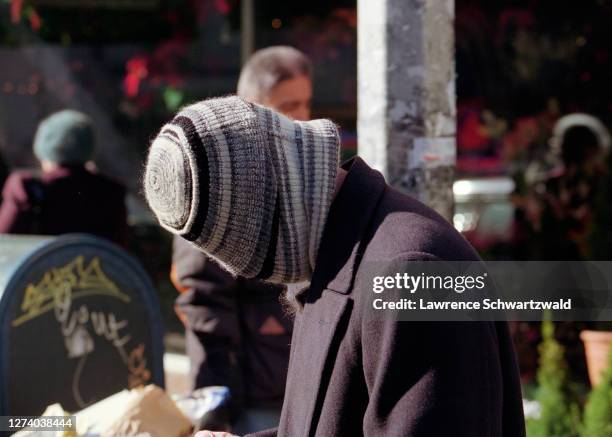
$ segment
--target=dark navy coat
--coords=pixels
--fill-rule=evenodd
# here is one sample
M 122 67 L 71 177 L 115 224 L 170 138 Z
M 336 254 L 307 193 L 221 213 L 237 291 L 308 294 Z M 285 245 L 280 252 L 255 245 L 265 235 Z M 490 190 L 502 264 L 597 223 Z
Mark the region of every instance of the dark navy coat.
M 278 429 L 261 432 L 256 436 L 315 437 L 337 436 L 486 437 L 520 437 L 525 435 L 518 369 L 507 326 L 505 322 L 396 322 L 390 318 L 375 320 L 363 316 L 362 306 L 365 296 L 357 291 L 360 281 L 365 281 L 365 265 L 371 261 L 391 263 L 398 260 L 479 260 L 478 256 L 465 239 L 442 218 L 426 206 L 386 185 L 382 175 L 370 168 L 358 157 L 343 166 L 348 174 L 330 209 L 310 288 L 295 296 L 298 307 L 292 341 L 288 377 L 281 420 Z

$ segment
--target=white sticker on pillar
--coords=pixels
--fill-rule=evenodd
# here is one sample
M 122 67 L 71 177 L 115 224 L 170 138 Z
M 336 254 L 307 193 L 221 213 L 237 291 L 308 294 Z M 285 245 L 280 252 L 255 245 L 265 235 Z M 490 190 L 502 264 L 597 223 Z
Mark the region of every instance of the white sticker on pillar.
M 408 169 L 421 168 L 430 168 L 442 166 L 454 166 L 456 162 L 456 141 L 454 137 L 443 137 L 439 138 L 415 138 L 412 151 L 408 155 Z

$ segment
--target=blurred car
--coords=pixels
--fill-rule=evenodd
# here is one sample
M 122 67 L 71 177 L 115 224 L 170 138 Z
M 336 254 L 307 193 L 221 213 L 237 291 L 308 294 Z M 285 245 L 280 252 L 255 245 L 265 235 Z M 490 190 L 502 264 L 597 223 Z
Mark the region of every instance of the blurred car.
M 453 223 L 456 229 L 464 235 L 479 252 L 493 254 L 497 257 L 502 256 L 504 251 L 512 242 L 514 215 L 514 206 L 510 198 L 515 188 L 515 183 L 511 178 L 500 176 L 459 179 L 453 183 L 453 189 L 455 204 L 455 212 L 453 218 Z

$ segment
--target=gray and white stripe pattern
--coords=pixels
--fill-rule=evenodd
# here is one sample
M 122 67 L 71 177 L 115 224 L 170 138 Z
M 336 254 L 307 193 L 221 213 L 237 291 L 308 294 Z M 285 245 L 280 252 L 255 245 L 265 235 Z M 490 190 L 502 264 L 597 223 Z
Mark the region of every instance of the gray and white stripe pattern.
M 318 249 L 332 198 L 338 165 L 340 142 L 336 126 L 329 120 L 296 122 L 267 108 L 246 102 L 236 96 L 202 101 L 181 110 L 170 123 L 166 124 L 151 144 L 144 177 L 144 188 L 149 205 L 164 228 L 189 240 L 233 274 L 249 278 L 258 277 L 274 282 L 291 283 L 309 280 L 315 264 Z

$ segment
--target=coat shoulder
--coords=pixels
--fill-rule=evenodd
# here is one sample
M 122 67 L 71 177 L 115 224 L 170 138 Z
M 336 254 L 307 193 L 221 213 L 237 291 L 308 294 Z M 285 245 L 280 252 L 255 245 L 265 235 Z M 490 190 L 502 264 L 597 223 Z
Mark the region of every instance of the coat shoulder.
M 447 261 L 468 261 L 480 259 L 477 253 L 462 235 L 445 219 L 433 210 L 417 200 L 390 187 L 387 187 L 379 202 L 372 220 L 370 236 L 364 258 L 380 260 L 391 260 L 410 253 L 417 254 L 421 253 L 426 258 L 435 258 Z
M 121 183 L 105 175 L 98 173 L 89 173 L 90 179 L 94 181 L 98 185 L 109 191 L 121 196 L 125 195 L 126 191 L 126 187 Z

